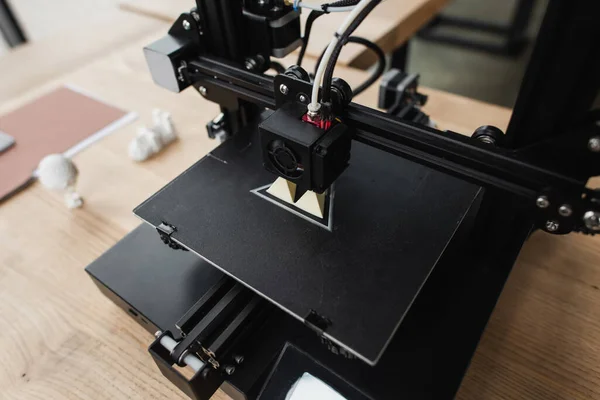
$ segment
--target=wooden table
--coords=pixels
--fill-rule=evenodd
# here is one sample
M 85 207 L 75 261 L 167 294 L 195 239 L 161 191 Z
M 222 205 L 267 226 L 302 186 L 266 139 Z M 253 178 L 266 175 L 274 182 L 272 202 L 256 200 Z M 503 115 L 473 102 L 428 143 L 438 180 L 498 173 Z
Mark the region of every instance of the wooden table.
M 355 35 L 364 37 L 376 43 L 387 53 L 394 51 L 409 39 L 447 4 L 449 0 L 385 0 L 375 9 L 356 31 Z M 181 13 L 189 11 L 196 3 L 192 0 L 121 0 L 120 7 L 124 9 L 172 23 Z M 307 55 L 317 58 L 330 41 L 334 32 L 345 17 L 346 13 L 332 13 L 319 19 L 313 24 L 313 29 L 307 50 Z M 339 65 L 347 65 L 362 69 L 366 69 L 376 61 L 376 57 L 362 46 L 349 44 L 339 56 Z M 302 26 L 310 11 L 306 9 L 302 14 Z M 324 1 L 313 1 L 308 2 L 321 5 Z
M 78 189 L 85 199 L 84 209 L 67 211 L 60 194 L 48 192 L 36 183 L 0 206 L 0 389 L 0 399 L 187 399 L 177 389 L 162 377 L 145 348 L 153 338 L 126 314 L 101 295 L 83 268 L 140 223 L 132 214 L 132 209 L 216 145 L 206 137 L 204 123 L 218 113 L 218 106 L 205 101 L 191 89 L 177 95 L 155 86 L 146 70 L 140 48 L 157 37 L 148 37 L 56 79 L 0 105 L 1 114 L 64 83 L 74 84 L 121 107 L 140 112 L 142 121 L 125 127 L 77 155 L 75 161 L 81 172 Z M 583 399 L 600 398 L 600 324 L 598 316 L 600 301 L 600 243 L 597 238 L 574 235 L 560 238 L 537 232 L 526 245 L 501 297 L 459 394 L 459 399 Z M 505 128 L 510 110 L 433 90 L 426 90 L 431 95 L 427 110 L 443 127 L 467 133 L 486 122 Z M 148 123 L 154 106 L 170 110 L 182 138 L 156 158 L 140 164 L 128 160 L 125 147 L 141 123 Z M 354 84 L 365 78 L 365 72 L 340 68 L 338 73 Z M 358 97 L 359 102 L 374 104 L 377 92 L 375 88 Z M 166 32 L 166 24 L 155 35 Z M 219 392 L 214 398 L 225 399 Z
M 0 57 L 0 103 L 8 100 L 64 73 L 78 68 L 96 58 L 120 48 L 124 45 L 158 30 L 162 24 L 154 19 L 116 10 L 100 19 L 91 18 L 85 21 L 70 21 L 70 29 L 38 41 L 29 42 L 12 50 L 10 56 Z

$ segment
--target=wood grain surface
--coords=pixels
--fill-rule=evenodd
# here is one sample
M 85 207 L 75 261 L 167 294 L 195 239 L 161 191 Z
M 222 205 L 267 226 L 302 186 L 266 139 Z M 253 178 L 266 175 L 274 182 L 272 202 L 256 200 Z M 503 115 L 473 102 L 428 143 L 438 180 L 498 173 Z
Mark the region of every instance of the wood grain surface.
M 49 80 L 81 67 L 98 57 L 108 54 L 135 40 L 157 31 L 162 24 L 154 19 L 117 10 L 112 13 L 107 13 L 100 18 L 91 17 L 84 21 L 68 21 L 70 28 L 38 41 L 29 42 L 12 50 L 9 55 L 0 58 L 0 103 L 15 97 Z
M 165 23 L 153 36 L 129 43 L 127 47 L 42 84 L 0 105 L 1 114 L 64 83 L 76 85 L 122 108 L 139 112 L 141 120 L 120 130 L 77 155 L 74 160 L 80 171 L 78 190 L 85 199 L 84 208 L 73 211 L 66 210 L 61 194 L 46 191 L 38 184 L 33 185 L 0 206 L 0 399 L 186 399 L 183 395 L 161 375 L 145 348 L 153 338 L 126 314 L 101 295 L 84 271 L 84 267 L 140 223 L 130 211 L 216 145 L 206 137 L 204 124 L 218 112 L 218 106 L 205 101 L 192 90 L 174 94 L 155 86 L 146 69 L 140 48 L 165 32 L 168 27 Z M 536 232 L 526 245 L 507 284 L 458 395 L 459 399 L 600 399 L 600 332 L 598 320 L 600 300 L 600 243 L 597 238 L 574 235 L 558 237 Z M 505 129 L 509 116 L 509 110 L 437 91 L 427 90 L 431 97 L 427 110 L 442 127 L 468 133 L 484 123 L 492 123 Z M 149 123 L 154 106 L 169 110 L 182 138 L 156 158 L 140 164 L 129 161 L 125 148 L 141 123 Z M 355 85 L 366 76 L 364 72 L 339 67 L 337 73 Z M 374 88 L 359 96 L 358 102 L 373 105 L 378 91 Z M 221 391 L 214 399 L 227 399 Z
M 355 35 L 364 37 L 376 43 L 386 52 L 390 52 L 404 43 L 439 12 L 449 1 L 445 0 L 385 0 L 375 9 L 356 31 Z M 173 22 L 181 13 L 189 11 L 196 3 L 192 0 L 121 0 L 120 7 L 124 10 L 159 19 L 166 22 Z M 330 41 L 335 31 L 347 14 L 343 13 L 332 13 L 318 19 L 314 24 L 306 54 L 312 57 L 317 58 Z M 339 59 L 339 64 L 365 69 L 376 61 L 376 57 L 363 47 L 355 44 L 348 44 L 341 53 Z M 311 11 L 306 9 L 302 14 L 302 26 Z M 319 4 L 324 3 L 312 0 L 308 3 Z

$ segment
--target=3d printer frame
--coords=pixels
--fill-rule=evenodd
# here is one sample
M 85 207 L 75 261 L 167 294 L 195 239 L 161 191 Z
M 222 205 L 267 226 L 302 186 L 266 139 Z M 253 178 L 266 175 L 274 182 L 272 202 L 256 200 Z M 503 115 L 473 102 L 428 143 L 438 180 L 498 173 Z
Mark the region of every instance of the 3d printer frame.
M 509 193 L 529 206 L 537 227 L 551 233 L 562 234 L 576 231 L 591 233 L 598 229 L 599 208 L 595 192 L 586 188 L 587 179 L 600 173 L 597 150 L 600 132 L 596 117 L 590 110 L 599 87 L 600 76 L 594 72 L 599 63 L 596 53 L 599 29 L 592 20 L 598 13 L 598 4 L 586 2 L 574 5 L 558 0 L 550 2 L 506 135 L 478 131 L 470 138 L 460 134 L 412 124 L 382 112 L 352 103 L 340 109 L 337 115 L 356 132 L 354 139 L 483 186 Z M 192 85 L 207 99 L 220 104 L 226 118 L 225 126 L 230 134 L 234 134 L 249 122 L 264 108 L 277 109 L 288 101 L 296 101 L 300 94 L 309 92 L 309 83 L 284 74 L 273 77 L 247 69 L 248 55 L 243 52 L 225 54 L 223 48 L 213 54 L 199 44 L 217 37 L 225 37 L 232 43 L 240 40 L 233 34 L 239 30 L 231 16 L 236 14 L 226 2 L 206 1 L 198 4 L 215 4 L 207 13 L 196 22 L 197 11 L 182 14 L 172 27 L 168 36 L 146 47 L 146 54 L 161 54 L 167 57 L 179 74 L 177 91 Z M 218 31 L 206 32 L 200 21 L 223 20 Z M 264 62 L 263 71 L 270 65 Z M 555 28 L 560 23 L 561 32 Z
M 483 310 L 483 326 L 469 322 L 470 315 L 454 315 L 454 322 L 474 326 L 469 335 L 471 354 L 523 243 L 535 227 L 557 235 L 575 231 L 592 234 L 600 230 L 600 210 L 598 192 L 585 187 L 589 178 L 600 174 L 600 136 L 599 113 L 592 110 L 600 85 L 600 40 L 600 26 L 594 22 L 600 14 L 600 3 L 589 1 L 572 3 L 562 0 L 550 0 L 507 132 L 503 134 L 493 127 L 481 127 L 471 137 L 410 123 L 385 113 L 352 103 L 339 102 L 335 114 L 354 131 L 353 139 L 482 186 L 486 190 L 472 228 L 470 253 L 462 258 L 466 270 L 488 271 L 478 290 L 476 281 L 470 285 L 472 293 L 483 300 L 475 307 Z M 155 81 L 177 92 L 191 85 L 205 98 L 221 105 L 222 116 L 209 124 L 209 131 L 216 126 L 228 136 L 239 134 L 266 108 L 276 110 L 289 102 L 303 103 L 301 95 L 310 92 L 310 82 L 285 73 L 273 77 L 262 73 L 269 68 L 273 49 L 243 45 L 246 40 L 262 44 L 269 43 L 271 32 L 244 32 L 241 19 L 246 11 L 260 12 L 252 1 L 198 0 L 196 8 L 180 16 L 166 37 L 148 46 L 145 51 Z M 213 392 L 223 379 L 212 375 L 210 384 L 198 385 L 199 375 L 188 382 L 173 371 L 166 361 L 172 356 L 179 363 L 185 355 L 198 349 L 188 347 L 198 340 L 187 338 L 169 354 L 159 347 L 162 331 L 150 350 L 164 374 L 192 397 L 203 398 Z M 174 227 L 165 226 L 159 230 L 164 241 L 173 247 L 179 246 L 169 239 Z M 231 299 L 206 300 L 225 306 L 243 294 L 234 292 Z M 186 317 L 196 322 L 205 320 L 194 315 Z M 465 305 L 471 299 L 461 298 L 455 302 Z M 296 41 L 294 37 L 288 37 L 286 48 Z M 218 318 L 218 313 L 210 311 L 211 318 Z

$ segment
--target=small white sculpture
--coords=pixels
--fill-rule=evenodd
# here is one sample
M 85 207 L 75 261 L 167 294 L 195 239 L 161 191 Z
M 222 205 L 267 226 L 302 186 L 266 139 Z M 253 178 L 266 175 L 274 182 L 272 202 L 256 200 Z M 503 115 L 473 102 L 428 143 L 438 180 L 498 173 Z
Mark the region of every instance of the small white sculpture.
M 146 127 L 139 128 L 137 135 L 130 143 L 128 149 L 129 157 L 135 161 L 143 161 L 147 159 L 151 156 L 159 152 L 170 143 L 177 139 L 177 135 L 173 124 L 170 113 L 158 109 L 154 109 L 152 114 L 153 124 L 153 128 L 150 129 Z
M 65 192 L 64 196 L 66 204 L 69 209 L 80 208 L 83 204 L 83 200 L 79 194 L 75 191 L 75 186 L 78 174 L 78 170 L 72 161 L 68 158 L 61 154 L 50 154 L 42 159 L 38 166 L 37 173 L 38 178 L 41 184 L 45 187 L 52 190 L 59 190 Z
M 166 145 L 174 141 L 177 137 L 170 113 L 159 109 L 154 109 L 152 113 L 153 123 L 153 130 L 158 132 L 161 137 L 163 145 Z

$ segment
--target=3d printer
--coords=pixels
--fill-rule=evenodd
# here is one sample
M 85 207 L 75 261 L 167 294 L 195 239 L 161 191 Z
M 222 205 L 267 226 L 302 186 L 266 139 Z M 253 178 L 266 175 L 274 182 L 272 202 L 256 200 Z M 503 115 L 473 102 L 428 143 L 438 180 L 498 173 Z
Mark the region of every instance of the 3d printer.
M 586 187 L 589 178 L 600 174 L 600 114 L 593 109 L 600 84 L 599 2 L 550 1 L 507 133 L 486 125 L 469 137 L 436 129 L 418 107 L 427 100 L 417 92 L 417 76 L 391 70 L 382 81 L 379 104 L 387 113 L 351 103 L 354 92 L 345 81 L 333 77 L 336 58 L 356 28 L 381 0 L 345 0 L 323 5 L 310 13 L 309 22 L 330 12 L 345 11 L 350 13 L 326 50 L 313 77 L 298 64 L 285 69 L 271 58 L 285 56 L 308 41 L 310 26 L 300 37 L 300 2 L 284 0 L 198 0 L 195 8 L 181 15 L 165 37 L 144 49 L 154 82 L 176 93 L 192 85 L 203 97 L 221 105 L 221 114 L 207 124 L 209 135 L 224 142 L 136 209 L 135 213 L 155 229 L 168 247 L 140 249 L 156 238 L 148 228 L 139 228 L 87 269 L 102 290 L 117 303 L 152 322 L 147 329 L 159 331 L 149 350 L 163 374 L 193 399 L 208 399 L 222 384 L 232 396 L 243 394 L 247 398 L 284 399 L 291 383 L 306 371 L 318 377 L 348 399 L 453 398 L 520 248 L 534 228 L 558 235 L 574 232 L 593 234 L 600 230 L 599 192 Z M 296 205 L 308 191 L 321 195 L 321 215 L 310 215 Z M 286 202 L 268 192 L 276 175 L 288 184 L 291 200 Z M 132 287 L 122 282 L 123 264 L 133 276 L 153 276 Z M 193 366 L 194 374 L 189 380 L 172 365 Z M 265 73 L 273 67 L 280 73 L 274 76 Z

